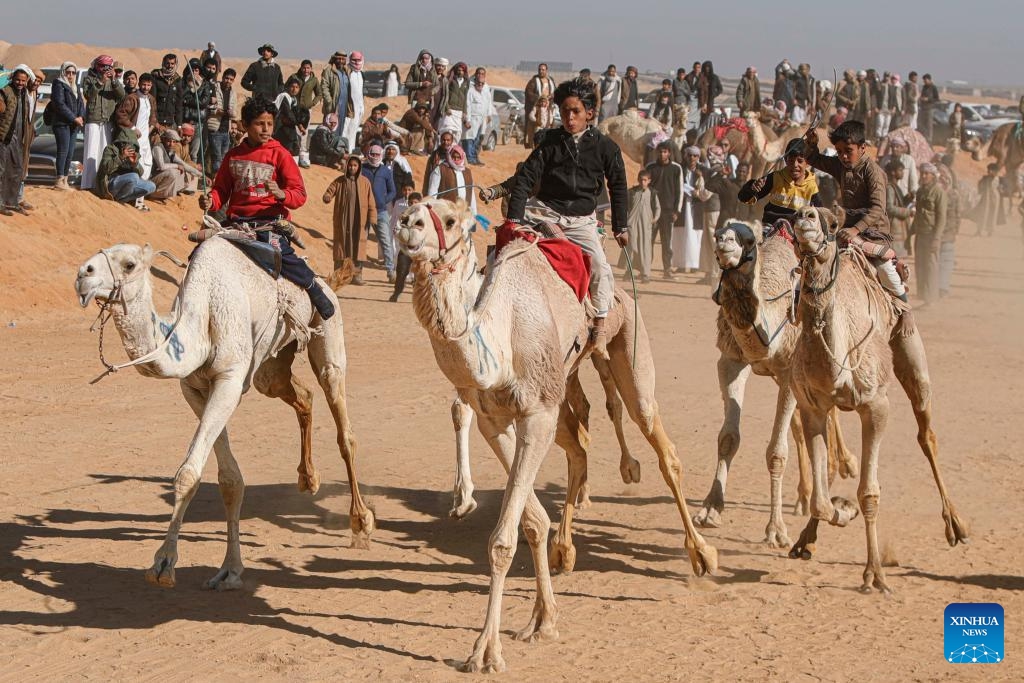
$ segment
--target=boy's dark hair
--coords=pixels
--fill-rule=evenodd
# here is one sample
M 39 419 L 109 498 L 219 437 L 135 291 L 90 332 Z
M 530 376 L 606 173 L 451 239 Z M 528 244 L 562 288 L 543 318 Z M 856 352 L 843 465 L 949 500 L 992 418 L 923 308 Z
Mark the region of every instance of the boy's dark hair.
M 659 152 L 663 149 L 667 150 L 670 152 L 672 151 L 672 147 L 671 143 L 667 140 L 666 140 L 659 143 L 656 148 Z
M 371 111 L 389 111 L 389 106 L 386 102 L 382 102 L 375 105 Z
M 285 84 L 285 89 L 289 88 L 293 85 L 297 85 L 301 87 L 302 83 L 299 79 L 293 76 L 288 78 Z
M 303 59 L 300 64 L 300 68 L 304 66 L 309 65 L 311 68 L 313 65 L 310 59 Z
M 227 77 L 237 77 L 237 72 L 232 68 L 226 68 L 222 73 L 222 78 Z
M 833 145 L 843 142 L 850 144 L 863 145 L 866 141 L 864 124 L 862 122 L 847 120 L 839 126 L 830 134 L 829 138 Z
M 670 85 L 672 84 L 672 80 L 667 78 L 666 78 L 662 80 L 662 85 Z
M 922 77 L 923 79 L 932 80 L 932 77 L 930 73 L 925 73 Z
M 789 158 L 794 156 L 807 158 L 809 154 L 808 146 L 802 138 L 795 138 L 788 143 L 784 152 L 784 158 L 788 160 Z
M 565 100 L 570 97 L 575 97 L 579 99 L 587 111 L 596 109 L 597 103 L 596 86 L 591 82 L 582 78 L 576 78 L 559 84 L 554 93 L 554 100 L 556 105 L 560 107 Z
M 908 75 L 908 79 L 914 77 L 918 75 L 919 74 L 915 71 L 911 71 Z
M 591 75 L 592 71 L 588 68 L 584 68 L 579 71 L 579 74 L 581 77 L 585 75 Z
M 256 95 L 247 101 L 243 106 L 241 110 L 241 117 L 244 125 L 248 125 L 262 114 L 267 113 L 276 118 L 278 110 L 274 101 L 268 100 L 263 95 Z
M 638 179 L 646 177 L 646 178 L 650 179 L 652 176 L 651 172 L 645 168 L 646 169 L 641 169 L 638 173 Z
M 154 82 L 154 78 L 150 72 L 145 72 L 137 77 L 140 84 L 144 82 Z M 125 72 L 125 76 L 126 78 L 129 72 Z
M 886 173 L 892 173 L 898 169 L 905 169 L 904 163 L 898 159 L 893 159 L 886 163 L 885 168 Z
M 420 192 L 412 192 L 407 199 L 410 201 L 422 201 L 423 197 Z
M 126 70 L 128 71 L 123 72 L 122 79 L 126 82 L 129 77 L 130 76 L 134 76 L 138 77 L 138 75 L 135 71 L 131 70 Z

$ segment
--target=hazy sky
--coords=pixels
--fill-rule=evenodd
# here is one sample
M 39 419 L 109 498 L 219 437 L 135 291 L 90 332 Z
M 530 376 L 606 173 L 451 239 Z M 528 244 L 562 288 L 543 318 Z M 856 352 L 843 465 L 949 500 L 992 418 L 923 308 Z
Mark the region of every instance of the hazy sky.
M 520 59 L 566 61 L 600 71 L 610 62 L 666 72 L 697 60 L 712 59 L 720 74 L 737 75 L 750 63 L 767 75 L 784 55 L 793 63 L 810 62 L 816 75 L 831 78 L 832 67 L 874 67 L 881 70 L 932 72 L 939 84 L 953 79 L 992 84 L 1023 84 L 1021 29 L 1024 24 L 1024 0 L 932 0 L 928 2 L 902 2 L 898 0 L 857 0 L 845 3 L 756 0 L 686 3 L 675 0 L 591 0 L 582 12 L 578 1 L 523 0 L 476 2 L 317 0 L 251 3 L 183 0 L 155 3 L 99 4 L 85 0 L 45 0 L 46 11 L 26 11 L 25 2 L 0 3 L 0 39 L 13 43 L 61 42 L 148 47 L 203 47 L 212 38 L 224 55 L 250 57 L 263 42 L 272 41 L 284 57 L 323 60 L 336 49 L 361 49 L 370 61 L 395 61 L 404 69 L 421 48 L 472 63 L 515 65 Z

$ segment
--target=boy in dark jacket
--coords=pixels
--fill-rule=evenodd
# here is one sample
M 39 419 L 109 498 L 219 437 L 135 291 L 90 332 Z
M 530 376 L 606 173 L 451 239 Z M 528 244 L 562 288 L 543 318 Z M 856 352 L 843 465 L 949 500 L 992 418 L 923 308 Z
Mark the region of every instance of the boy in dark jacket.
M 620 247 L 628 245 L 628 201 L 625 169 L 619 146 L 592 127 L 597 105 L 597 94 L 594 82 L 578 78 L 560 84 L 555 91 L 554 99 L 561 112 L 562 128 L 547 131 L 516 175 L 516 183 L 510 198 L 507 219 L 501 230 L 513 230 L 529 214 L 529 219 L 548 221 L 559 225 L 567 238 L 577 244 L 591 259 L 590 296 L 596 311 L 590 342 L 594 353 L 607 357 L 605 319 L 613 302 L 614 280 L 597 229 L 596 209 L 597 197 L 606 181 L 609 191 L 612 214 L 612 230 Z M 532 189 L 539 183 L 538 195 L 528 203 Z

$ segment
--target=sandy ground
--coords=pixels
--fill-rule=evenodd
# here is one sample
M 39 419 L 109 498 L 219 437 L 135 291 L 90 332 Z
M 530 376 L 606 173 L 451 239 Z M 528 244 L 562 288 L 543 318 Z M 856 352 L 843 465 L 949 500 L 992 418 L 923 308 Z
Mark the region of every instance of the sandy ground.
M 244 590 L 216 595 L 199 590 L 223 559 L 225 529 L 213 463 L 188 512 L 179 547 L 178 587 L 155 589 L 142 579 L 169 521 L 173 477 L 196 425 L 175 384 L 124 372 L 90 387 L 100 368 L 90 325 L 96 310 L 79 310 L 71 289 L 77 266 L 98 248 L 119 241 L 147 241 L 182 255 L 189 249 L 180 227 L 198 219 L 194 200 L 174 200 L 147 215 L 84 195 L 29 188 L 37 214 L 0 222 L 0 416 L 8 429 L 0 491 L 0 680 L 115 679 L 463 680 L 451 664 L 468 656 L 484 615 L 487 593 L 486 544 L 499 507 L 504 474 L 474 430 L 472 443 L 479 510 L 462 522 L 448 520 L 454 451 L 448 405 L 452 394 L 411 311 L 409 297 L 390 305 L 383 271 L 369 270 L 370 285 L 342 292 L 349 360 L 348 399 L 359 448 L 360 477 L 380 524 L 369 551 L 349 549 L 347 484 L 322 395 L 315 403 L 314 453 L 326 483 L 314 498 L 296 490 L 297 430 L 290 408 L 252 393 L 245 398 L 230 425 L 233 446 L 248 484 L 242 515 Z M 644 466 L 642 484 L 622 485 L 617 469 L 618 452 L 593 371 L 583 373 L 594 408 L 590 476 L 594 505 L 578 516 L 576 572 L 553 580 L 560 611 L 560 640 L 527 646 L 507 637 L 530 617 L 534 587 L 528 549 L 521 545 L 507 586 L 503 624 L 508 680 L 855 680 L 1022 679 L 1024 530 L 1020 455 L 1024 258 L 1019 227 L 1006 225 L 992 238 L 975 238 L 973 224 L 964 222 L 952 297 L 918 316 L 929 353 L 942 462 L 952 497 L 972 525 L 971 545 L 950 549 L 944 541 L 937 493 L 915 441 L 912 412 L 896 385 L 880 469 L 882 543 L 900 564 L 888 570 L 894 596 L 859 595 L 865 543 L 859 520 L 844 530 L 824 526 L 815 559 L 797 562 L 762 544 L 769 490 L 763 455 L 774 406 L 773 387 L 763 378 L 749 382 L 740 454 L 734 464 L 723 526 L 705 534 L 719 550 L 721 569 L 714 577 L 693 578 L 682 545 L 681 525 L 651 451 L 633 425 L 626 427 L 629 444 Z M 721 409 L 715 371 L 714 307 L 707 288 L 690 277 L 642 286 L 640 304 L 653 340 L 663 418 L 683 461 L 691 507 L 703 500 L 713 472 Z M 954 667 L 943 660 L 942 613 L 948 602 L 1000 602 L 1006 610 L 1006 662 L 990 667 Z M 333 174 L 317 168 L 306 173 L 311 202 L 296 214 L 318 270 L 329 266 L 329 208 L 318 200 Z M 564 493 L 565 459 L 553 449 L 538 476 L 538 493 L 556 522 Z M 502 178 L 523 151 L 506 147 L 485 158 L 484 183 Z M 859 446 L 857 422 L 848 414 L 843 423 L 853 448 Z M 786 522 L 794 539 L 803 523 L 787 506 Z M 794 500 L 796 463 L 791 463 L 785 495 Z M 835 492 L 853 498 L 857 484 L 839 482 Z M 174 287 L 158 281 L 160 299 L 169 302 Z M 300 360 L 300 373 L 312 382 L 307 361 Z

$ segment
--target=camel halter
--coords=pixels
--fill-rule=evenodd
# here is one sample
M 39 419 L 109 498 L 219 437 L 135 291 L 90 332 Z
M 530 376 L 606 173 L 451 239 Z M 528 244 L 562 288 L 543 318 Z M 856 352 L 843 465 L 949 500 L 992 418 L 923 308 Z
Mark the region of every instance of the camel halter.
M 122 369 L 150 362 L 158 357 L 163 352 L 170 342 L 181 319 L 180 293 L 184 283 L 184 277 L 174 303 L 177 310 L 175 319 L 162 342 L 152 351 L 136 359 L 120 364 L 111 364 L 104 357 L 104 335 L 105 327 L 113 315 L 115 305 L 119 303 L 122 307 L 123 312 L 127 314 L 127 303 L 124 298 L 123 288 L 126 283 L 143 276 L 134 274 L 128 279 L 120 279 L 115 275 L 108 249 L 100 249 L 97 253 L 103 255 L 111 275 L 113 284 L 110 294 L 104 302 L 98 302 L 100 312 L 90 328 L 90 332 L 95 331 L 99 324 L 98 349 L 100 360 L 107 370 L 89 382 L 90 385 L 96 384 L 109 375 L 117 372 Z M 187 271 L 187 264 L 171 253 L 161 250 L 154 253 L 166 258 Z M 145 273 L 145 269 L 138 269 L 137 273 Z

